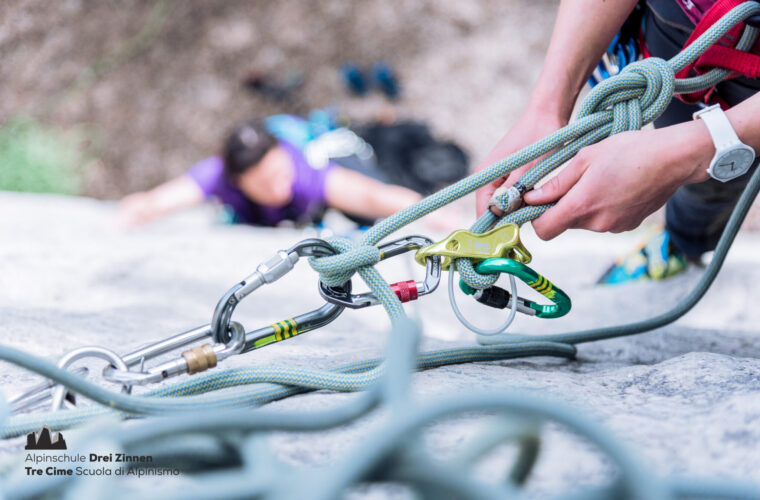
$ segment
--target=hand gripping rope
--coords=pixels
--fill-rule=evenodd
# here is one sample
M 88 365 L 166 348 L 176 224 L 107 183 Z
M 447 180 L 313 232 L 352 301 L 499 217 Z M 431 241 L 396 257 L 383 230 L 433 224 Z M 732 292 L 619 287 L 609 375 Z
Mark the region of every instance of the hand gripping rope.
M 12 403 L 16 411 L 35 407 L 54 391 L 56 408 L 78 394 L 104 406 L 5 416 L 0 407 L 3 437 L 16 436 L 47 425 L 52 429 L 68 428 L 104 414 L 166 416 L 148 418 L 124 432 L 120 426 L 104 424 L 80 435 L 82 448 L 103 437 L 124 451 L 145 450 L 192 473 L 210 465 L 227 469 L 220 473 L 206 473 L 192 494 L 199 498 L 334 498 L 356 483 L 395 482 L 406 484 L 427 499 L 447 494 L 459 498 L 523 498 L 522 488 L 536 461 L 540 436 L 537 423 L 545 420 L 560 423 L 597 446 L 619 470 L 611 484 L 561 496 L 565 498 L 760 498 L 758 486 L 655 478 L 605 431 L 561 405 L 521 393 L 472 395 L 422 405 L 411 403 L 408 388 L 411 371 L 458 363 L 541 355 L 574 357 L 575 344 L 653 330 L 676 320 L 697 303 L 716 276 L 760 186 L 760 169 L 756 170 L 735 207 L 710 263 L 696 287 L 671 311 L 640 322 L 586 331 L 534 336 L 512 334 L 478 338 L 485 345 L 417 352 L 418 331 L 406 318 L 401 303 L 434 291 L 440 278 L 443 258 L 447 258 L 451 281 L 458 270 L 462 289 L 487 304 L 545 317 L 558 317 L 570 309 L 569 297 L 526 265 L 531 255 L 515 241 L 491 253 L 456 253 L 492 230 L 522 224 L 541 215 L 549 206 L 519 208 L 523 193 L 583 148 L 613 134 L 642 127 L 661 114 L 674 95 L 710 87 L 729 75 L 719 68 L 695 78 L 677 79 L 673 76 L 743 20 L 760 12 L 760 3 L 752 1 L 739 5 L 671 60 L 651 58 L 628 65 L 620 74 L 597 85 L 585 99 L 575 122 L 371 227 L 359 245 L 344 239 L 306 240 L 261 265 L 253 274 L 230 289 L 217 304 L 210 323 L 122 356 L 103 348 L 83 348 L 67 354 L 58 365 L 0 344 L 0 358 L 53 380 Z M 134 385 L 157 382 L 176 375 L 197 373 L 214 368 L 222 359 L 269 345 L 328 324 L 347 307 L 358 308 L 380 303 L 394 323 L 385 359 L 372 359 L 324 371 L 288 367 L 260 366 L 208 371 L 138 396 L 128 393 Z M 261 433 L 274 430 L 293 432 L 318 431 L 349 423 L 380 404 L 390 408 L 393 418 L 331 469 L 296 470 L 277 461 L 261 439 Z M 316 310 L 249 332 L 231 318 L 237 304 L 255 290 L 282 277 L 302 257 L 308 257 L 310 265 L 320 274 L 320 292 L 328 303 Z M 506 214 L 499 217 L 488 211 L 465 233 L 453 235 L 431 252 L 431 241 L 417 236 L 379 245 L 383 239 L 407 224 L 544 155 L 514 186 L 497 193 L 492 203 Z M 496 418 L 487 433 L 451 461 L 433 460 L 419 442 L 420 429 L 440 419 L 459 413 L 486 412 Z M 307 414 L 258 409 L 235 410 L 318 389 L 365 392 L 351 403 L 329 411 Z M 519 457 L 504 481 L 487 485 L 466 471 L 498 443 L 515 443 Z M 426 266 L 426 279 L 389 285 L 372 266 L 380 261 L 415 249 Z M 5 498 L 31 498 L 54 492 L 70 497 L 78 492 L 76 477 L 56 477 L 33 482 L 12 480 L 2 485 Z M 114 392 L 83 379 L 81 371 L 65 370 L 71 360 L 90 355 L 109 360 L 103 376 L 123 386 L 123 392 Z M 552 304 L 537 304 L 492 286 L 502 272 L 519 279 L 543 294 Z M 207 338 L 212 342 L 185 350 L 175 359 L 147 368 L 146 361 Z M 746 51 L 756 41 L 757 29 L 746 27 L 736 48 Z M 357 272 L 371 290 L 368 294 L 351 294 L 351 277 Z M 134 490 L 102 489 L 111 497 L 134 496 Z M 150 495 L 172 498 L 178 493 L 157 488 Z

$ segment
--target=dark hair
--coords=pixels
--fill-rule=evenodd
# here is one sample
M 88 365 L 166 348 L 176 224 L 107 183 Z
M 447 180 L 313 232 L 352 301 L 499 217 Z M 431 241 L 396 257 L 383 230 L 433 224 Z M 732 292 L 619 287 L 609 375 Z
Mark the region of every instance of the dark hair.
M 267 131 L 262 122 L 255 120 L 250 120 L 239 125 L 229 134 L 225 142 L 222 154 L 225 173 L 229 178 L 233 179 L 242 174 L 255 165 L 277 144 L 277 140 Z

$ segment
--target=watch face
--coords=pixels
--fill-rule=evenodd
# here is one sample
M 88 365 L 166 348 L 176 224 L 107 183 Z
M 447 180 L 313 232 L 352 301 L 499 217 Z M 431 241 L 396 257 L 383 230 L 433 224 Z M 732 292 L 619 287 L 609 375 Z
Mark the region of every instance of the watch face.
M 742 175 L 748 170 L 755 158 L 752 152 L 747 149 L 742 148 L 738 148 L 733 150 L 726 152 L 716 159 L 711 172 L 714 177 L 720 180 L 729 180 Z

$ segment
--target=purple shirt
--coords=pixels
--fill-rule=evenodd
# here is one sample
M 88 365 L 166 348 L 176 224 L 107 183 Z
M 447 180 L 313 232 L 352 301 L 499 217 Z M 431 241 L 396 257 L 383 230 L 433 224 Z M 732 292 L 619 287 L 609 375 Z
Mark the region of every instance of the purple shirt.
M 286 219 L 300 223 L 309 223 L 319 218 L 326 207 L 325 192 L 326 177 L 333 165 L 318 169 L 311 166 L 300 151 L 288 143 L 280 142 L 279 144 L 291 158 L 294 171 L 294 179 L 291 188 L 291 201 L 283 207 L 274 207 L 262 205 L 249 200 L 243 192 L 225 176 L 223 162 L 220 157 L 209 157 L 192 166 L 187 174 L 200 188 L 206 199 L 216 198 L 234 213 L 235 222 L 257 225 L 274 226 Z

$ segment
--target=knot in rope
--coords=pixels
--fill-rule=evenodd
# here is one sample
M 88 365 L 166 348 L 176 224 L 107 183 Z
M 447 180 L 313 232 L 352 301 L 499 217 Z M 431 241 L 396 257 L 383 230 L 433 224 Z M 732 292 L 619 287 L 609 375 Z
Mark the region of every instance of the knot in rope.
M 326 239 L 340 253 L 332 256 L 310 257 L 308 263 L 320 275 L 320 279 L 326 286 L 339 286 L 349 281 L 353 275 L 359 268 L 373 265 L 381 260 L 381 252 L 376 246 L 364 244 L 360 245 L 346 238 L 340 237 Z
M 619 74 L 600 83 L 588 94 L 581 104 L 576 121 L 554 134 L 567 137 L 555 151 L 551 152 L 519 178 L 519 183 L 530 190 L 545 176 L 569 160 L 582 148 L 624 131 L 638 130 L 661 115 L 672 100 L 675 90 L 675 72 L 671 64 L 660 58 L 651 57 L 626 66 Z M 471 228 L 472 232 L 481 233 L 495 227 L 510 223 L 521 225 L 540 216 L 550 205 L 524 207 L 513 211 L 519 204 L 515 190 L 502 190 L 494 199 L 495 204 L 506 214 L 499 218 L 487 211 Z M 482 275 L 476 272 L 469 259 L 457 259 L 456 266 L 464 282 L 476 290 L 491 287 L 499 277 L 493 275 Z
M 631 130 L 638 130 L 643 126 L 651 122 L 662 114 L 671 101 L 675 91 L 675 71 L 668 62 L 660 58 L 651 57 L 626 66 L 616 77 L 605 80 L 595 87 L 583 101 L 578 114 L 579 119 L 601 111 L 612 109 L 612 128 L 609 135 Z

